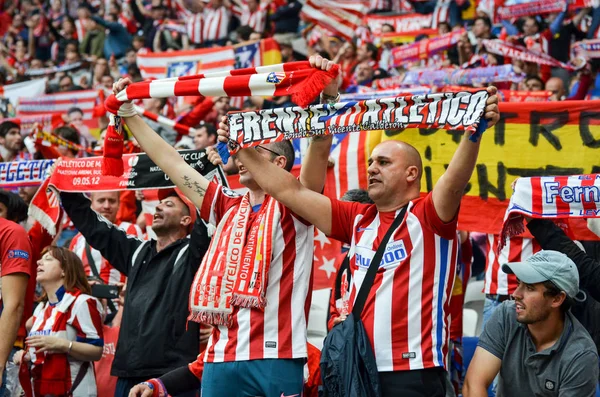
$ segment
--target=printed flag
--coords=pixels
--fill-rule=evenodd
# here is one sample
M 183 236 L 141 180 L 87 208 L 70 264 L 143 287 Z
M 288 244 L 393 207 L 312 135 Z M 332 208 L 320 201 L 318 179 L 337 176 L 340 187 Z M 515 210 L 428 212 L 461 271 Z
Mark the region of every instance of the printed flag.
M 34 98 L 19 98 L 17 110 L 17 118 L 23 116 L 36 116 L 52 114 L 64 114 L 70 109 L 74 107 L 81 109 L 84 115 L 83 118 L 84 124 L 89 128 L 92 133 L 98 130 L 99 126 L 97 117 L 95 117 L 95 110 L 96 106 L 101 105 L 101 96 L 98 90 L 86 90 L 45 95 L 41 95 Z
M 229 46 L 222 47 L 180 51 L 138 54 L 137 64 L 144 79 L 160 79 L 168 77 L 176 77 L 201 73 L 209 73 L 232 69 L 235 63 L 235 59 L 233 47 Z
M 355 36 L 355 32 L 362 26 L 364 18 L 368 11 L 368 2 L 357 0 L 340 0 L 336 1 L 330 0 L 307 0 L 302 8 L 301 17 L 308 22 L 314 23 L 331 32 L 350 40 Z

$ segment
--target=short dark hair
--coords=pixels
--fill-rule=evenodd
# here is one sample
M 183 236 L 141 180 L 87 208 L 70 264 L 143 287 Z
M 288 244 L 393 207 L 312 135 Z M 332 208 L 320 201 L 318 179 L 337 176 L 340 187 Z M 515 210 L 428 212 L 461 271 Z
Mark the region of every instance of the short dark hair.
M 367 191 L 363 189 L 350 189 L 341 197 L 340 201 L 351 202 L 355 202 L 363 204 L 372 204 L 374 203 L 368 195 Z
M 366 45 L 366 48 L 367 52 L 371 52 L 372 53 L 371 58 L 376 61 L 378 53 L 378 48 L 372 43 L 368 42 L 364 45 Z
M 487 27 L 491 29 L 492 28 L 492 24 L 490 18 L 487 16 L 479 16 L 475 18 L 473 22 L 475 23 L 476 22 L 479 20 L 483 21 L 483 22 Z
M 438 23 L 438 28 L 443 25 L 447 27 L 450 31 L 451 28 L 451 26 L 448 22 L 444 21 L 443 21 Z
M 68 126 L 61 126 L 54 129 L 53 133 L 63 138 L 68 141 L 72 142 L 79 145 L 80 143 L 80 136 L 78 131 L 74 127 Z M 77 155 L 78 151 L 74 149 L 68 149 L 72 153 Z
M 285 170 L 289 172 L 293 167 L 295 160 L 295 153 L 293 145 L 289 140 L 284 140 L 276 142 L 270 144 L 270 149 L 278 153 L 286 158 Z
M 68 109 L 67 114 L 68 115 L 75 112 L 79 112 L 82 116 L 84 114 L 82 110 L 78 107 L 72 107 Z
M 250 34 L 254 33 L 254 29 L 247 25 L 241 25 L 243 26 L 239 26 L 236 30 L 237 35 L 238 34 L 239 39 L 245 41 L 249 40 Z
M 14 128 L 16 128 L 20 130 L 20 126 L 16 123 L 11 121 L 5 121 L 1 123 L 0 124 L 0 137 L 5 138 L 8 131 Z
M 27 218 L 28 206 L 22 198 L 16 194 L 5 190 L 0 189 L 0 203 L 4 204 L 7 210 L 7 219 L 14 222 L 19 223 L 25 221 Z
M 524 82 L 528 82 L 530 80 L 536 80 L 541 83 L 542 89 L 545 87 L 545 83 L 543 81 L 539 76 L 535 75 L 530 75 L 525 78 Z
M 202 127 L 206 128 L 206 132 L 209 137 L 214 136 L 216 140 L 217 136 L 218 138 L 217 129 L 215 125 L 215 124 L 208 122 L 204 122 L 199 125 L 199 128 L 203 128 Z
M 562 292 L 564 292 L 551 281 L 547 280 L 542 283 L 546 290 L 544 291 L 543 295 L 546 297 L 554 297 L 558 296 Z M 560 308 L 563 313 L 566 313 L 572 306 L 574 302 L 572 298 L 566 295 L 565 299 L 561 305 Z

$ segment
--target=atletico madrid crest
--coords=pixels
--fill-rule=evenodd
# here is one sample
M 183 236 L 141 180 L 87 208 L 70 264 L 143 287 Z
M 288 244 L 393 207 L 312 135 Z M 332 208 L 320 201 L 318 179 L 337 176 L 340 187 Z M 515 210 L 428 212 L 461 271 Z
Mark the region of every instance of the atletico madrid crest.
M 272 72 L 268 74 L 266 81 L 269 83 L 278 84 L 282 82 L 285 77 L 285 73 L 283 72 Z

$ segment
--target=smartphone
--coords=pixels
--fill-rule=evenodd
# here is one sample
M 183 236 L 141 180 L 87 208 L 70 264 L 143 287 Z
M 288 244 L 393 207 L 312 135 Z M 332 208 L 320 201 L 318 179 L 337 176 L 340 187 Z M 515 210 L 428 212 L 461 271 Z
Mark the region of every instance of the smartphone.
M 102 284 L 96 284 L 92 286 L 92 296 L 101 299 L 114 299 L 118 298 L 119 294 L 119 287 L 117 286 Z

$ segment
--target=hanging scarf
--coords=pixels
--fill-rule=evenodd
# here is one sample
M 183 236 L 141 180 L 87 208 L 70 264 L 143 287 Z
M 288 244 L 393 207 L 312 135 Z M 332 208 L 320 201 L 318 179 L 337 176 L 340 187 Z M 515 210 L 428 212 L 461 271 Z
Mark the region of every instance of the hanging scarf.
M 370 100 L 355 102 L 344 102 L 311 106 L 306 109 L 299 107 L 279 108 L 228 114 L 230 139 L 228 144 L 218 144 L 218 150 L 225 164 L 230 154 L 235 154 L 239 149 L 280 141 L 322 135 L 353 133 L 372 130 L 415 128 L 438 128 L 471 131 L 471 140 L 476 142 L 487 127 L 486 119 L 481 119 L 486 105 L 488 94 L 486 90 L 472 92 L 442 93 Z
M 249 229 L 248 224 L 252 208 L 247 194 L 241 198 L 240 204 L 229 209 L 218 224 L 215 235 L 222 237 L 218 239 L 213 238 L 197 272 L 190 293 L 190 313 L 189 320 L 216 325 L 231 326 L 233 307 L 256 308 L 263 310 L 266 305 L 266 294 L 267 278 L 272 258 L 272 241 L 281 217 L 279 205 L 274 198 L 267 196 Z
M 98 155 L 94 151 L 83 146 L 67 140 L 53 133 L 44 131 L 40 128 L 34 133 L 33 137 L 36 144 L 44 146 L 52 146 L 56 147 L 61 146 L 78 152 L 82 152 L 91 155 Z
M 66 72 L 75 70 L 81 68 L 84 64 L 81 62 L 76 62 L 72 64 L 67 64 L 59 66 L 55 66 L 46 68 L 36 69 L 30 69 L 25 71 L 24 74 L 25 76 L 36 77 L 49 75 L 62 72 Z
M 484 84 L 502 82 L 521 82 L 525 76 L 524 74 L 517 74 L 514 70 L 512 65 L 508 64 L 506 65 L 487 67 L 481 67 L 469 69 L 452 69 L 409 71 L 404 75 L 403 84 L 425 84 L 433 86 L 456 85 L 467 85 Z
M 499 245 L 500 251 L 508 238 L 521 234 L 525 230 L 523 222 L 524 217 L 558 219 L 583 217 L 588 218 L 600 217 L 600 174 L 588 174 L 590 175 L 532 177 L 528 178 L 518 178 L 513 185 L 513 193 L 506 212 Z
M 542 14 L 559 13 L 565 10 L 567 5 L 567 0 L 550 1 L 546 0 L 538 0 L 536 1 L 508 6 L 501 6 L 497 8 L 497 14 L 496 12 L 497 21 L 515 19 L 527 16 L 536 16 Z
M 5 189 L 12 189 L 21 187 L 36 186 L 40 185 L 46 177 L 46 172 L 53 164 L 55 160 L 51 159 L 45 159 L 43 160 L 31 160 L 7 162 L 0 162 L 0 188 Z
M 60 219 L 61 209 L 56 191 L 75 192 L 116 191 L 164 188 L 174 187 L 173 183 L 161 169 L 153 163 L 145 153 L 125 154 L 122 159 L 123 167 L 127 171 L 118 177 L 102 175 L 101 170 L 102 157 L 96 157 L 76 159 L 62 159 L 55 169 L 50 177 L 46 179 L 32 200 L 28 214 L 38 221 L 51 235 L 55 235 Z M 204 150 L 183 150 L 178 153 L 188 164 L 207 179 L 227 187 L 227 180 L 222 170 L 208 161 Z
M 584 40 L 573 44 L 572 48 L 574 52 L 577 56 L 582 56 L 588 59 L 596 59 L 600 58 L 600 39 L 593 39 L 591 40 Z
M 340 95 L 340 101 L 344 102 L 353 101 L 394 97 L 416 95 L 425 95 L 431 92 L 430 88 L 426 86 L 419 86 L 403 87 L 384 90 L 375 90 L 369 87 L 359 85 L 357 93 L 344 94 Z
M 126 101 L 147 98 L 162 98 L 176 96 L 281 96 L 291 95 L 293 101 L 301 106 L 307 106 L 339 73 L 339 66 L 335 65 L 328 71 L 318 70 L 310 66 L 308 61 L 282 64 L 187 76 L 136 83 L 132 84 L 116 95 L 112 95 L 105 101 L 106 109 L 111 113 L 116 115 L 121 105 Z M 116 119 L 107 129 L 104 145 L 104 160 L 102 166 L 103 174 L 117 176 L 121 175 L 123 171 L 120 160 L 122 155 L 123 135 L 121 131 L 120 118 Z
M 465 33 L 465 29 L 462 29 L 429 39 L 425 39 L 409 44 L 393 48 L 391 53 L 392 55 L 392 66 L 397 67 L 401 66 L 408 62 L 416 61 L 429 58 L 436 53 L 447 50 L 453 46 L 460 40 L 461 36 Z
M 528 49 L 522 46 L 505 42 L 496 38 L 495 40 L 482 40 L 482 42 L 488 52 L 505 57 L 512 58 L 528 62 L 555 67 L 563 68 L 569 71 L 576 70 L 573 66 L 564 63 L 557 60 L 548 54 Z
M 64 396 L 71 388 L 71 379 L 70 366 L 68 361 L 67 354 L 61 353 L 44 354 L 44 359 L 43 364 L 35 367 L 31 371 L 33 379 L 33 389 L 36 396 L 44 396 L 49 395 Z M 63 339 L 67 339 L 67 322 L 70 316 L 72 307 L 76 300 L 82 293 L 78 290 L 71 292 L 65 292 L 61 300 L 57 304 L 55 308 L 56 315 L 51 330 L 51 335 Z M 28 382 L 22 387 L 31 389 Z M 35 354 L 43 354 L 38 352 Z

